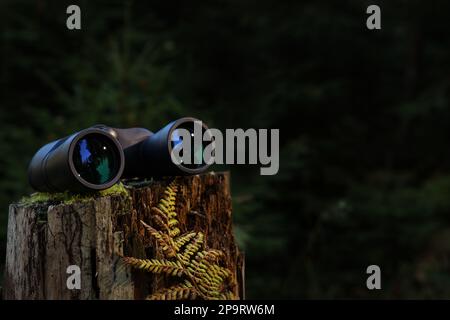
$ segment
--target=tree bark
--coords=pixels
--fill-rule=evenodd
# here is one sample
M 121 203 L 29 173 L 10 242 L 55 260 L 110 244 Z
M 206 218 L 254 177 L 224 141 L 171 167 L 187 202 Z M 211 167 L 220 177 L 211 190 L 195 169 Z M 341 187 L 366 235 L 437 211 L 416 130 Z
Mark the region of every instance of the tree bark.
M 132 270 L 122 262 L 121 256 L 132 256 L 138 258 L 158 258 L 155 241 L 146 234 L 140 219 L 151 225 L 151 208 L 157 205 L 165 189 L 172 179 L 167 178 L 147 184 L 125 183 L 129 195 L 114 195 L 89 199 L 68 204 L 11 204 L 9 212 L 5 277 L 3 294 L 5 299 L 141 299 L 169 285 L 170 281 L 168 277 Z M 204 232 L 207 248 L 222 250 L 225 254 L 227 267 L 231 270 L 236 284 L 233 290 L 236 297 L 244 299 L 244 260 L 236 245 L 232 228 L 232 212 L 228 173 L 210 173 L 201 175 L 177 178 L 179 189 L 176 208 L 181 231 Z M 66 282 L 69 276 L 66 268 L 71 265 L 78 265 L 81 270 L 81 289 L 68 289 Z

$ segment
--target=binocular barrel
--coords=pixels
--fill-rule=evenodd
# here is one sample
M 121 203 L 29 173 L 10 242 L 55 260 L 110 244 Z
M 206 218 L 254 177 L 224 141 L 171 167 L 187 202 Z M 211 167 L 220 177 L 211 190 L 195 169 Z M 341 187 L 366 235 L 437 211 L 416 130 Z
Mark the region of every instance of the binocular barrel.
M 185 117 L 172 122 L 168 124 L 159 131 L 155 133 L 143 128 L 119 129 L 113 128 L 105 129 L 119 140 L 124 150 L 126 164 L 123 175 L 124 178 L 174 175 L 190 175 L 202 173 L 210 166 L 203 161 L 203 144 L 202 139 L 204 132 L 209 128 L 195 118 Z M 173 150 L 176 145 L 183 142 L 179 132 L 180 128 L 189 131 L 191 140 L 188 144 L 191 149 L 191 158 L 192 160 L 190 164 L 174 163 L 171 156 Z M 194 142 L 195 137 L 194 133 L 200 136 L 200 145 L 196 146 Z M 195 123 L 201 124 L 200 130 L 195 133 Z
M 124 169 L 124 154 L 121 146 L 117 139 L 107 132 L 98 128 L 93 127 L 78 132 L 67 137 L 50 143 L 44 146 L 34 155 L 29 166 L 28 174 L 30 185 L 36 190 L 46 192 L 60 192 L 68 190 L 73 191 L 100 190 L 108 188 L 115 184 L 120 178 Z
M 115 184 L 120 178 L 149 177 L 171 175 L 188 175 L 202 173 L 210 166 L 203 161 L 203 133 L 209 128 L 198 120 L 194 118 L 187 117 L 173 121 L 155 133 L 143 128 L 120 129 L 99 125 L 83 130 L 65 138 L 50 143 L 41 148 L 32 159 L 29 168 L 29 180 L 31 185 L 35 190 L 47 192 L 100 190 L 108 188 Z M 193 160 L 188 163 L 175 163 L 172 159 L 172 150 L 187 137 L 191 140 L 188 144 L 191 148 L 191 155 Z M 200 141 L 200 145 L 194 143 L 194 139 Z M 179 129 L 184 129 L 183 133 Z

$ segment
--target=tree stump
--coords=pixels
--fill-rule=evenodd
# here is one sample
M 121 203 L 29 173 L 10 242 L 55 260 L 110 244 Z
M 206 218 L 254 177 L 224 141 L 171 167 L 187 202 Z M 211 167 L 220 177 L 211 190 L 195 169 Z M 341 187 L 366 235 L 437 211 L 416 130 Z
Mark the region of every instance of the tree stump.
M 51 203 L 11 204 L 9 212 L 5 277 L 3 294 L 5 299 L 143 299 L 149 295 L 169 286 L 172 280 L 170 276 L 149 273 L 132 269 L 124 263 L 122 256 L 153 259 L 160 255 L 155 241 L 147 235 L 141 220 L 152 226 L 152 207 L 156 206 L 164 194 L 165 189 L 174 178 L 165 178 L 158 181 L 146 182 L 124 182 L 126 192 L 59 203 Z M 209 173 L 201 175 L 176 178 L 178 189 L 176 200 L 176 208 L 181 232 L 195 231 L 204 233 L 206 248 L 220 250 L 224 253 L 226 266 L 231 272 L 234 285 L 231 289 L 236 298 L 244 299 L 243 258 L 236 245 L 232 227 L 232 212 L 228 173 Z M 68 273 L 67 268 L 72 265 L 80 266 L 81 274 L 81 289 L 69 289 L 67 285 Z

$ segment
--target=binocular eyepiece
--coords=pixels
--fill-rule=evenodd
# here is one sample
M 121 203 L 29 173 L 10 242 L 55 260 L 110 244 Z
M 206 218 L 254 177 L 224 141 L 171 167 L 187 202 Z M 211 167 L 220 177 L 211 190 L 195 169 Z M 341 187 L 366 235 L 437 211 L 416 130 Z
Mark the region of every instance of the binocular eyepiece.
M 80 131 L 69 136 L 49 143 L 39 149 L 32 159 L 28 171 L 29 183 L 35 190 L 43 192 L 83 191 L 107 189 L 123 178 L 162 176 L 167 175 L 185 175 L 198 174 L 205 171 L 210 165 L 203 161 L 203 145 L 198 148 L 191 149 L 192 157 L 196 160 L 188 164 L 172 162 L 171 154 L 176 145 L 183 142 L 182 135 L 178 134 L 180 129 L 184 129 L 190 132 L 191 139 L 195 140 L 195 135 L 202 135 L 208 128 L 202 123 L 202 132 L 194 131 L 194 123 L 199 122 L 197 119 L 188 117 L 179 119 L 170 123 L 155 133 L 143 128 L 122 129 L 109 127 L 104 125 L 98 125 Z

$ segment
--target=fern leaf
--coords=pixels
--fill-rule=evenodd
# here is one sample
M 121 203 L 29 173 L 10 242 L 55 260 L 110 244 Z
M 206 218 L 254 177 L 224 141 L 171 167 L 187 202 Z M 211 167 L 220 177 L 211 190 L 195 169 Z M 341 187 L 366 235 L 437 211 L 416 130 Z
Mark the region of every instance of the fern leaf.
M 148 300 L 182 300 L 195 299 L 198 295 L 196 289 L 192 288 L 187 288 L 181 285 L 178 285 L 165 289 L 161 291 L 147 297 Z
M 165 232 L 167 235 L 170 231 L 170 228 L 167 222 L 167 218 L 166 220 L 159 215 L 154 215 L 153 214 L 152 219 L 162 232 Z
M 177 276 L 181 276 L 186 273 L 185 270 L 180 263 L 167 260 L 147 259 L 139 259 L 131 257 L 124 257 L 123 259 L 125 263 L 137 269 L 143 270 L 148 272 L 157 273 L 164 273 L 168 275 Z
M 157 207 L 166 217 L 168 217 L 170 213 L 169 209 L 161 203 L 159 203 Z
M 230 291 L 225 291 L 227 292 L 221 293 L 220 298 L 222 300 L 235 300 L 237 299 L 235 295 Z
M 178 224 L 178 220 L 177 219 L 173 219 L 173 218 L 168 221 L 168 226 L 171 228 Z
M 196 234 L 195 232 L 191 232 L 183 235 L 179 237 L 175 240 L 175 246 L 177 250 L 177 251 L 187 243 L 193 238 L 197 235 Z
M 174 257 L 176 254 L 175 245 L 173 239 L 169 236 L 168 235 L 156 230 L 141 220 L 141 222 L 149 233 L 155 238 L 158 244 L 162 250 L 165 256 L 168 258 Z
M 178 236 L 181 232 L 179 228 L 176 227 L 174 228 L 169 231 L 169 235 L 173 238 Z
M 183 260 L 188 261 L 190 260 L 192 256 L 195 256 L 201 249 L 204 239 L 203 233 L 199 232 L 186 244 L 186 245 L 182 253 Z
M 197 261 L 206 260 L 210 262 L 217 262 L 221 259 L 225 257 L 223 251 L 211 249 L 206 251 L 201 251 L 196 254 L 195 258 Z
M 153 214 L 153 215 L 158 216 L 163 220 L 166 225 L 168 221 L 168 217 L 167 214 L 157 207 L 152 207 L 151 210 Z

